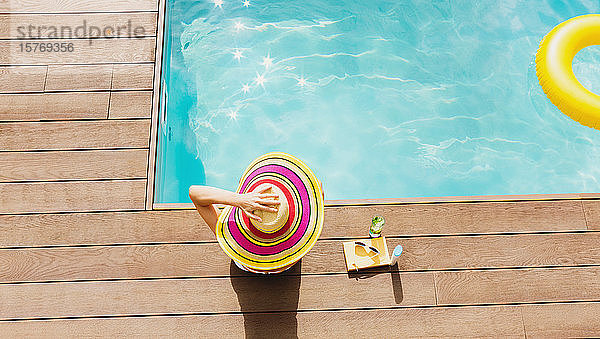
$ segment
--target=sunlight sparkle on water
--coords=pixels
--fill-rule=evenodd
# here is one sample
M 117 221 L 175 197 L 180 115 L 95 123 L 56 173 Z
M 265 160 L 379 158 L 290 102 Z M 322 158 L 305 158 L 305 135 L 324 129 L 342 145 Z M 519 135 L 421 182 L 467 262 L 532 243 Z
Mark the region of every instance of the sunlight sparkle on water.
M 223 2 L 224 4 L 223 0 L 213 0 L 214 7 L 217 7 L 222 8 Z
M 244 58 L 242 51 L 238 49 L 237 49 L 232 53 L 234 56 L 234 58 L 238 60 L 239 62 L 243 56 Z
M 273 58 L 270 57 L 270 54 L 268 54 L 266 58 L 265 56 L 263 59 L 262 65 L 266 66 L 265 67 L 265 69 L 268 69 L 271 65 L 272 67 L 273 62 Z
M 256 77 L 254 81 L 255 81 L 257 85 L 259 85 L 264 88 L 264 84 L 266 81 L 264 73 L 263 75 L 257 73 Z

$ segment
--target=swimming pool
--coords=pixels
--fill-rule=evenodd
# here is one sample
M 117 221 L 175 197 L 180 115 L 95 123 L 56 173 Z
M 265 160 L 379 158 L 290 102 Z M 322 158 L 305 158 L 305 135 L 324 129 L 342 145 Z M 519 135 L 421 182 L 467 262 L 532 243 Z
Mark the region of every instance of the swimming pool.
M 538 85 L 533 62 L 539 42 L 556 24 L 578 15 L 600 12 L 599 1 L 487 1 L 309 0 L 301 1 L 217 0 L 205 1 L 171 0 L 167 3 L 155 188 L 155 203 L 188 202 L 187 191 L 190 184 L 206 184 L 234 190 L 245 167 L 256 157 L 271 150 L 289 152 L 306 162 L 323 182 L 326 199 L 383 198 L 550 193 L 600 192 L 600 132 L 583 126 L 563 115 L 549 102 Z M 573 67 L 579 80 L 590 90 L 600 93 L 600 48 L 587 48 L 576 56 Z

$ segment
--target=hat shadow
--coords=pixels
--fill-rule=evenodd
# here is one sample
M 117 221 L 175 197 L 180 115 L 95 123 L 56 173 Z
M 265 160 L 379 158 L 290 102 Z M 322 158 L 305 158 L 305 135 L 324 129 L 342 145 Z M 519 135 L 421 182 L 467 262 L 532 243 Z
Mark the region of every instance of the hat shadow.
M 230 265 L 230 276 L 232 286 L 237 296 L 241 311 L 243 313 L 245 334 L 245 338 L 263 338 L 267 337 L 278 338 L 297 338 L 297 313 L 299 298 L 299 292 L 301 276 L 301 261 L 287 270 L 285 275 L 281 274 L 264 275 L 251 273 L 240 270 L 232 261 Z

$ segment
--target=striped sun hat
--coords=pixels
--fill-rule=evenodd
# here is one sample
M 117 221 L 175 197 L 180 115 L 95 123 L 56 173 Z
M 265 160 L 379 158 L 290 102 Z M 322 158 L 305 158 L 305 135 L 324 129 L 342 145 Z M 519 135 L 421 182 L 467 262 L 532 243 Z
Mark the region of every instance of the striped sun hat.
M 314 245 L 321 233 L 324 217 L 324 203 L 322 189 L 319 182 L 311 170 L 300 160 L 288 154 L 280 152 L 272 152 L 259 157 L 248 166 L 241 178 L 237 193 L 246 193 L 263 189 L 267 184 L 273 188 L 266 193 L 279 195 L 280 204 L 277 213 L 258 211 L 254 212 L 261 217 L 262 223 L 249 219 L 239 207 L 227 206 L 219 216 L 216 227 L 216 233 L 219 244 L 229 257 L 248 268 L 266 272 L 276 270 L 294 263 L 301 259 Z

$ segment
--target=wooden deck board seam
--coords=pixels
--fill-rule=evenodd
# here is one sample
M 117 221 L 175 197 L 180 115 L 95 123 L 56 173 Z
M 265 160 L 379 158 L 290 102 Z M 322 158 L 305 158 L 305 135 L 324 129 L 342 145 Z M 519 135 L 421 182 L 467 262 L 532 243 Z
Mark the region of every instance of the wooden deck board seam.
M 32 124 L 36 124 L 42 122 L 62 122 L 66 123 L 77 122 L 93 122 L 104 121 L 109 120 L 104 118 L 99 119 L 97 118 L 90 118 L 88 119 L 56 119 L 34 120 L 36 121 L 28 120 L 23 121 L 9 120 L 0 120 L 0 124 L 8 124 L 12 123 L 27 124 L 31 123 Z M 151 120 L 147 117 L 133 117 L 129 118 L 123 118 L 109 119 L 114 122 L 123 121 L 146 120 Z M 0 151 L 0 152 L 4 152 L 4 150 Z M 62 150 L 64 149 L 59 149 Z
M 152 277 L 140 277 L 89 279 L 51 280 L 25 281 L 0 281 L 0 287 L 4 285 L 20 285 L 43 284 L 74 283 L 92 283 L 134 281 L 184 280 L 226 279 L 235 278 L 253 278 L 260 279 L 264 277 L 257 275 L 248 275 L 242 272 L 240 275 L 223 275 L 201 276 L 174 276 Z M 600 264 L 582 264 L 578 265 L 567 265 L 561 266 L 557 265 L 535 266 L 490 267 L 472 268 L 425 269 L 394 271 L 384 268 L 380 270 L 376 269 L 370 270 L 366 272 L 371 274 L 412 273 L 432 273 L 435 280 L 437 274 L 451 272 L 463 272 L 467 271 L 476 272 L 499 271 L 510 271 L 537 270 L 576 269 L 595 268 L 600 267 Z M 348 275 L 348 272 L 323 272 L 319 273 L 283 274 L 281 276 L 290 277 L 325 276 L 333 276 Z M 446 306 L 449 304 L 438 304 Z M 1 251 L 8 249 L 0 249 Z
M 527 339 L 527 333 L 526 328 L 525 321 L 523 313 L 523 307 L 519 307 L 518 306 L 521 317 L 521 322 L 525 339 Z
M 459 237 L 489 236 L 494 235 L 512 236 L 525 235 L 564 234 L 571 234 L 592 233 L 599 232 L 600 229 L 575 229 L 571 230 L 528 231 L 506 232 L 471 233 L 439 233 L 431 234 L 425 233 L 421 234 L 401 235 L 386 235 L 386 238 L 391 239 L 401 239 L 424 238 L 436 238 L 452 236 Z M 319 238 L 319 240 L 342 240 L 363 239 L 367 239 L 370 237 L 369 236 L 335 237 L 327 237 Z
M 50 66 L 46 65 L 46 68 L 44 80 L 43 91 L 46 92 L 47 78 L 48 80 L 49 67 Z
M 98 66 L 107 65 L 117 64 L 122 65 L 133 65 L 131 64 L 139 65 L 143 65 L 154 64 L 154 61 L 134 61 L 128 62 L 110 61 L 108 62 L 103 62 L 81 63 L 74 62 L 68 63 L 55 63 L 47 64 L 45 65 L 60 66 L 90 66 L 94 65 Z M 0 63 L 0 67 L 33 67 L 46 66 L 43 64 L 4 64 Z
M 71 15 L 94 14 L 113 14 L 117 15 L 122 14 L 150 13 L 158 13 L 158 10 L 130 10 L 126 11 L 83 11 L 61 12 L 17 12 L 19 11 L 4 12 L 0 11 L 0 15 Z
M 111 72 L 110 87 L 110 91 L 121 91 L 121 89 L 114 89 L 114 82 L 115 68 L 115 64 L 113 64 L 111 68 Z M 141 89 L 131 89 L 128 91 L 143 90 Z M 110 104 L 110 99 L 109 102 Z M 110 109 L 109 110 L 110 112 Z
M 55 183 L 60 183 L 83 182 L 90 182 L 113 181 L 129 181 L 142 180 L 146 180 L 145 176 L 141 177 L 118 177 L 104 178 L 82 179 L 54 179 L 32 180 L 24 180 L 6 181 L 0 182 L 0 185 L 9 184 L 32 184 Z
M 122 89 L 116 89 L 93 89 L 71 90 L 51 90 L 37 91 L 15 92 L 4 92 L 0 93 L 0 96 L 17 95 L 28 95 L 51 94 L 62 94 L 71 93 L 75 94 L 88 93 L 98 93 L 121 92 L 150 92 L 153 90 L 144 88 Z M 19 122 L 14 120 L 9 120 L 12 122 Z M 111 86 L 112 84 L 112 77 L 111 79 Z M 71 119 L 67 121 L 72 121 Z
M 114 73 L 114 64 L 113 66 L 113 70 L 111 73 L 110 87 L 111 89 L 109 92 L 109 96 L 107 108 L 106 113 L 106 119 L 110 119 L 111 106 L 112 102 L 112 97 L 113 89 L 112 91 L 113 82 L 112 84 Z
M 101 210 L 79 211 L 60 211 L 38 212 L 34 212 L 12 213 L 0 213 L 0 216 L 25 216 L 46 215 L 58 215 L 80 213 L 92 214 L 107 213 L 113 213 L 117 212 L 121 213 L 136 212 L 143 212 L 144 210 L 135 209 L 127 208 L 129 209 L 115 210 Z M 119 150 L 124 149 L 139 149 L 137 148 L 119 148 Z M 146 150 L 148 148 L 142 148 Z
M 588 230 L 592 230 L 590 228 L 590 225 L 587 219 L 585 205 L 584 207 L 584 202 L 582 199 L 580 202 L 582 210 L 582 212 L 586 227 Z
M 144 36 L 134 36 L 136 37 L 128 36 L 113 36 L 75 37 L 44 37 L 36 38 L 38 37 L 16 38 L 18 39 L 10 38 L 0 38 L 0 41 L 27 41 L 50 40 L 105 40 L 109 41 L 118 40 L 146 40 L 155 39 L 157 35 L 148 35 Z
M 78 248 L 101 247 L 137 246 L 190 245 L 196 245 L 217 244 L 217 240 L 201 240 L 199 241 L 152 242 L 121 243 L 83 244 L 52 245 L 36 246 L 22 246 L 0 247 L 0 250 L 5 249 L 37 249 L 60 248 Z M 414 235 L 386 236 L 387 239 L 403 239 L 426 238 L 472 237 L 505 236 L 536 235 L 551 235 L 555 234 L 560 235 L 592 234 L 600 232 L 600 230 L 593 230 L 576 230 L 527 232 L 515 233 L 498 233 L 458 234 L 448 233 L 450 234 Z M 56 181 L 38 181 L 34 182 L 30 181 L 24 183 L 64 182 L 99 181 L 110 181 L 114 180 L 118 181 L 129 180 L 146 180 L 145 176 L 138 178 L 131 178 L 121 179 L 117 178 L 103 179 L 88 179 Z M 318 242 L 327 241 L 340 241 L 367 238 L 369 237 L 336 237 L 334 238 L 319 238 Z M 52 212 L 50 213 L 32 213 L 35 214 L 87 214 L 91 212 Z M 5 182 L 0 184 L 22 183 L 24 182 Z M 97 213 L 104 213 L 108 211 L 94 211 Z M 125 211 L 126 212 L 139 212 L 139 210 Z
M 0 153 L 31 153 L 56 152 L 69 151 L 67 152 L 82 151 L 80 152 L 89 151 L 109 151 L 114 150 L 112 151 L 121 150 L 148 150 L 148 147 L 115 147 L 111 148 L 85 148 L 63 149 L 51 149 L 29 150 L 0 150 Z M 71 213 L 84 213 L 82 212 L 68 212 Z M 42 214 L 48 214 L 46 213 L 39 213 Z M 51 213 L 53 212 L 48 212 Z
M 109 178 L 87 179 L 60 179 L 52 180 L 30 181 L 24 181 L 4 182 L 0 182 L 0 185 L 8 185 L 17 184 L 30 183 L 34 184 L 53 183 L 69 183 L 74 182 L 72 183 L 83 182 L 101 182 L 120 181 L 118 182 L 127 181 L 135 181 L 146 180 L 146 177 L 139 177 L 135 178 Z M 44 212 L 39 214 L 45 214 Z
M 111 39 L 138 39 L 155 38 L 157 35 L 141 35 L 133 37 L 125 36 L 103 37 L 42 37 L 36 38 L 38 37 L 18 38 L 20 37 L 14 38 L 0 38 L 0 41 L 25 41 L 48 40 L 88 40 Z M 19 64 L 14 66 L 20 66 Z
M 438 293 L 437 280 L 437 272 L 433 272 L 432 278 L 433 280 L 434 289 L 435 303 L 437 305 L 439 305 Z
M 600 303 L 600 300 L 593 299 L 591 300 L 550 301 L 520 302 L 497 304 L 459 304 L 437 305 L 417 305 L 407 306 L 401 305 L 395 306 L 373 307 L 339 308 L 313 309 L 301 309 L 290 311 L 254 311 L 206 312 L 189 312 L 155 313 L 121 314 L 91 315 L 53 317 L 4 318 L 0 318 L 0 322 L 46 321 L 51 320 L 97 319 L 132 318 L 155 317 L 174 317 L 197 316 L 235 315 L 252 314 L 318 313 L 348 311 L 365 311 L 388 310 L 417 309 L 441 309 L 464 308 L 495 307 L 518 307 L 532 305 L 538 305 L 593 304 Z

